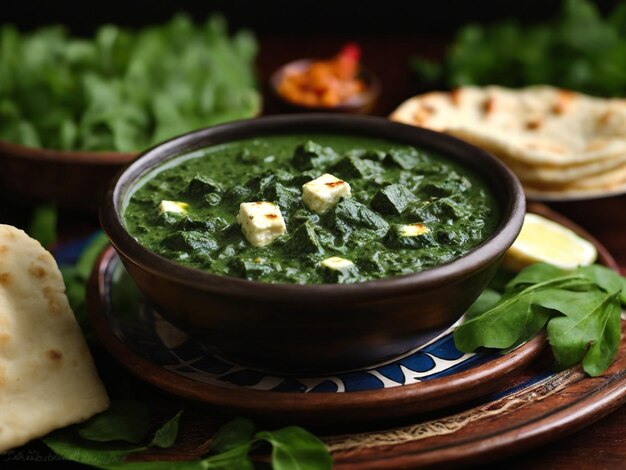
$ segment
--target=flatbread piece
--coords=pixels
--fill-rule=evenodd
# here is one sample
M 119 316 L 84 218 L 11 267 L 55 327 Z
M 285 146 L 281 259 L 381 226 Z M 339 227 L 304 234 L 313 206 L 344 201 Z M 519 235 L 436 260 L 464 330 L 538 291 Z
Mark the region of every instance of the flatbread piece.
M 477 87 L 467 86 L 448 92 L 433 92 L 413 97 L 401 104 L 389 117 L 394 120 L 447 133 L 479 146 L 499 157 L 516 173 L 525 186 L 553 192 L 613 190 L 626 184 L 626 100 L 599 98 L 549 86 L 535 86 L 518 89 L 510 89 L 497 86 Z
M 92 357 L 66 297 L 63 279 L 54 259 L 39 243 L 20 230 L 8 225 L 0 225 L 0 452 L 22 445 L 32 439 L 43 436 L 55 429 L 85 420 L 109 407 L 109 399 L 95 368 Z

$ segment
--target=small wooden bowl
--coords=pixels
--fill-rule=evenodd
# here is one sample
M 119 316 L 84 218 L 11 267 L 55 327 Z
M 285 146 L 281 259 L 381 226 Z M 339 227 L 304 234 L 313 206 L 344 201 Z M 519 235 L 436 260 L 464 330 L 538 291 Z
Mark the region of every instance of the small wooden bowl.
M 519 234 L 525 211 L 525 201 L 520 183 L 510 170 L 491 155 L 467 143 L 443 134 L 374 117 L 336 115 L 324 113 L 265 117 L 225 124 L 192 132 L 166 142 L 143 153 L 112 182 L 100 206 L 101 225 L 140 290 L 167 320 L 189 334 L 200 339 L 221 356 L 265 370 L 296 372 L 326 372 L 349 369 L 382 361 L 407 351 L 422 343 L 429 334 L 454 323 L 477 297 L 494 275 L 505 252 Z M 162 163 L 184 153 L 204 147 L 241 139 L 302 132 L 333 133 L 377 137 L 433 150 L 466 167 L 488 181 L 501 210 L 501 218 L 495 232 L 479 246 L 453 261 L 413 274 L 351 284 L 320 284 L 314 285 L 272 284 L 218 275 L 179 264 L 145 248 L 127 231 L 123 221 L 124 206 L 128 196 L 140 179 Z
M 29 147 L 0 140 L 0 186 L 10 192 L 38 201 L 52 201 L 66 207 L 95 210 L 102 194 L 115 174 L 135 157 L 138 153 L 108 152 L 68 151 Z
M 270 80 L 270 87 L 275 97 L 282 107 L 284 111 L 317 112 L 330 112 L 354 114 L 368 114 L 373 108 L 380 94 L 381 86 L 380 81 L 376 75 L 367 68 L 360 67 L 358 76 L 365 84 L 365 91 L 336 106 L 329 107 L 319 106 L 309 106 L 297 103 L 287 99 L 279 92 L 279 86 L 286 74 L 305 70 L 314 62 L 319 59 L 306 58 L 290 62 L 282 66 L 271 75 Z

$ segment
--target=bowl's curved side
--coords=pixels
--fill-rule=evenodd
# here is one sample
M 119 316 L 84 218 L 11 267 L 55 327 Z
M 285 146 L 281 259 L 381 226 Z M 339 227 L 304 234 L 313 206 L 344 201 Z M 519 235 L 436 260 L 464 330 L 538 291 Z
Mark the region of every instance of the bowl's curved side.
M 194 132 L 171 140 L 146 152 L 126 168 L 111 185 L 103 200 L 100 213 L 102 226 L 141 290 L 171 321 L 192 334 L 206 339 L 223 353 L 244 362 L 288 369 L 294 367 L 321 370 L 331 364 L 342 368 L 383 359 L 411 348 L 423 333 L 452 324 L 477 297 L 493 276 L 502 256 L 520 231 L 525 209 L 525 202 L 520 183 L 512 173 L 494 157 L 460 140 L 427 130 L 395 123 L 381 118 L 312 114 L 297 116 L 276 116 L 227 124 Z M 414 274 L 361 283 L 338 285 L 301 285 L 271 284 L 221 276 L 183 266 L 162 257 L 140 245 L 123 227 L 123 210 L 136 181 L 157 165 L 182 153 L 204 146 L 255 136 L 304 131 L 347 133 L 381 137 L 436 150 L 472 169 L 486 180 L 502 209 L 502 220 L 499 227 L 487 240 L 467 254 L 449 263 Z
M 437 333 L 453 324 L 486 287 L 500 265 L 500 256 L 471 273 L 460 273 L 431 288 L 416 286 L 414 290 L 397 295 L 359 301 L 334 302 L 330 303 L 304 301 L 297 297 L 262 301 L 247 299 L 226 294 L 222 295 L 189 287 L 183 280 L 173 282 L 153 273 L 134 263 L 122 254 L 121 259 L 140 290 L 167 320 L 205 343 L 214 352 L 239 364 L 286 373 L 325 373 L 342 371 L 375 363 L 394 357 L 427 342 Z M 322 288 L 330 290 L 336 286 L 326 285 Z

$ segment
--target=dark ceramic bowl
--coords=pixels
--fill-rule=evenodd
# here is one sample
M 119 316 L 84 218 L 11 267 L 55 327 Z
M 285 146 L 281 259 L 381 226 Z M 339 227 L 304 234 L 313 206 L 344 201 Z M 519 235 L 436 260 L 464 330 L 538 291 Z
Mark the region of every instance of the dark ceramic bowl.
M 9 192 L 38 201 L 55 202 L 65 207 L 95 210 L 102 195 L 115 175 L 125 165 L 135 158 L 138 153 L 108 152 L 68 151 L 29 147 L 0 140 L 0 186 Z
M 100 208 L 101 224 L 135 282 L 144 294 L 167 319 L 188 333 L 205 341 L 208 346 L 227 358 L 261 368 L 299 373 L 336 371 L 378 362 L 410 350 L 457 320 L 482 291 L 495 273 L 506 249 L 511 245 L 521 229 L 525 207 L 524 195 L 519 181 L 503 164 L 487 153 L 462 141 L 436 132 L 372 117 L 318 114 L 267 117 L 230 123 L 190 133 L 164 143 L 145 152 L 120 173 L 106 193 Z M 379 137 L 434 150 L 472 169 L 486 180 L 500 205 L 502 217 L 497 230 L 481 245 L 456 260 L 418 273 L 353 284 L 292 285 L 263 283 L 216 275 L 175 263 L 141 246 L 125 229 L 122 218 L 126 202 L 136 182 L 156 166 L 179 155 L 201 147 L 235 140 L 267 135 L 304 132 L 324 132 Z
M 270 87 L 275 98 L 280 104 L 284 111 L 301 112 L 329 112 L 351 114 L 367 114 L 372 111 L 380 94 L 381 87 L 379 79 L 373 72 L 366 68 L 360 66 L 358 77 L 365 83 L 365 90 L 346 101 L 336 106 L 328 107 L 323 107 L 309 106 L 291 101 L 283 96 L 279 91 L 279 86 L 285 74 L 297 71 L 304 70 L 310 66 L 314 59 L 301 59 L 287 63 L 276 70 L 271 76 L 269 81 Z

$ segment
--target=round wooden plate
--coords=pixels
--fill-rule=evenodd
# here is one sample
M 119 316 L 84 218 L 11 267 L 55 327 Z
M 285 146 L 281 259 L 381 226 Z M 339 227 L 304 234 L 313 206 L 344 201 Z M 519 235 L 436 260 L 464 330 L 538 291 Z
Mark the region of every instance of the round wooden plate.
M 465 402 L 493 391 L 527 365 L 541 352 L 545 341 L 543 337 L 537 337 L 506 355 L 486 350 L 464 355 L 454 347 L 451 329 L 443 332 L 426 345 L 390 361 L 362 369 L 320 377 L 293 377 L 247 368 L 215 356 L 206 349 L 202 343 L 191 338 L 167 322 L 144 301 L 113 249 L 109 248 L 102 255 L 93 276 L 89 294 L 91 320 L 97 336 L 110 353 L 136 376 L 168 392 L 235 412 L 308 424 L 366 421 L 404 416 L 420 412 L 429 412 Z

